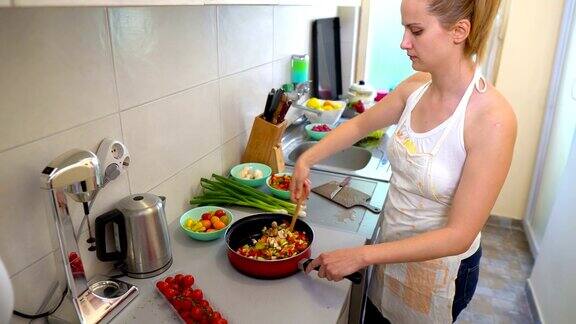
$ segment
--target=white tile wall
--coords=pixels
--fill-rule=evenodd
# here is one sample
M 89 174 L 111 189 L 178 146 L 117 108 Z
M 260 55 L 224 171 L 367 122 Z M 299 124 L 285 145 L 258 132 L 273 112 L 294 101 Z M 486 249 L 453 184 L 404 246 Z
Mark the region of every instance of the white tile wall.
M 227 142 L 223 144 L 222 149 L 222 166 L 223 174 L 228 174 L 231 168 L 237 164 L 239 164 L 246 145 L 248 141 L 249 131 L 241 134 Z
M 291 83 L 291 58 L 289 57 L 279 60 L 273 62 L 273 88 L 277 88 L 286 83 Z
M 129 8 L 109 8 L 110 28 L 117 74 L 120 107 L 124 109 L 168 95 L 217 78 L 217 63 L 216 48 L 217 44 L 216 23 L 216 6 L 189 6 L 191 7 Z
M 28 268 L 26 272 L 22 272 L 16 275 L 11 278 L 14 287 L 18 287 L 14 293 L 14 303 L 19 306 L 18 311 L 30 314 L 37 314 L 39 305 L 35 305 L 27 301 L 38 300 L 42 301 L 50 292 L 54 291 L 52 285 L 59 282 L 59 274 L 57 270 L 56 260 L 53 253 L 50 253 L 33 264 Z M 55 288 L 55 292 L 60 298 L 63 287 L 62 283 Z M 59 298 L 54 296 L 54 301 Z M 28 324 L 28 321 L 21 321 Z M 34 281 L 29 279 L 34 277 Z
M 222 174 L 221 149 L 217 149 L 209 153 L 193 164 L 189 166 L 152 190 L 151 193 L 167 197 L 166 206 L 166 211 L 168 222 L 178 219 L 186 211 L 190 209 L 189 200 L 195 195 L 200 193 L 200 178 L 210 178 L 211 173 Z
M 216 148 L 220 145 L 221 140 L 219 120 L 218 95 L 218 82 L 211 82 L 154 102 L 121 113 L 125 144 L 127 145 L 132 155 L 132 161 L 129 172 L 132 192 L 146 192 Z
M 251 128 L 254 117 L 262 113 L 265 105 L 267 94 L 272 87 L 272 64 L 270 63 L 220 80 L 221 110 L 221 116 L 223 141 L 226 142 Z
M 311 28 L 311 23 L 312 11 L 311 7 L 283 6 L 274 6 L 274 39 L 278 41 L 274 42 L 274 60 L 289 58 L 292 54 L 310 54 Z
M 237 72 L 272 61 L 273 53 L 273 6 L 218 6 L 218 48 L 219 56 L 220 76 L 225 76 Z
M 240 160 L 254 117 L 262 112 L 267 93 L 271 87 L 277 87 L 290 80 L 289 55 L 308 50 L 309 26 L 301 26 L 318 17 L 332 16 L 337 12 L 334 7 L 214 6 L 201 7 L 107 8 L 76 8 L 0 9 L 0 183 L 0 255 L 12 277 L 16 293 L 16 309 L 29 312 L 36 311 L 53 275 L 51 224 L 39 187 L 39 174 L 43 167 L 58 155 L 72 148 L 81 148 L 95 151 L 103 138 L 110 137 L 124 141 L 133 156 L 129 171 L 103 189 L 98 196 L 91 214 L 91 222 L 100 214 L 111 209 L 118 200 L 132 193 L 147 191 L 167 197 L 167 214 L 170 221 L 189 208 L 188 201 L 198 191 L 200 178 L 216 173 L 225 173 Z M 94 253 L 88 253 L 85 240 L 88 235 L 85 228 L 80 238 L 81 252 L 88 275 L 102 272 L 111 265 L 96 260 Z M 73 223 L 78 226 L 83 216 L 80 205 L 71 203 Z
M 0 151 L 26 143 L 112 113 L 117 111 L 111 55 L 106 27 L 105 9 L 88 9 L 68 8 L 66 9 L 0 9 L 0 87 L 1 91 L 0 128 Z

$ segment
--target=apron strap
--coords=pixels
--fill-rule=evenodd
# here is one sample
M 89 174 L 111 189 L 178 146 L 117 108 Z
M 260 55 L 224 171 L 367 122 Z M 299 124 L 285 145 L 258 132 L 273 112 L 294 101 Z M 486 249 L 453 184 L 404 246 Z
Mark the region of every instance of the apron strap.
M 465 114 L 468 104 L 475 88 L 480 92 L 485 92 L 487 87 L 486 81 L 482 76 L 480 67 L 477 67 L 474 75 L 472 80 L 468 86 L 455 111 L 449 124 L 445 129 L 442 135 L 435 145 L 431 152 L 432 155 L 435 155 L 440 149 L 443 143 L 446 139 L 451 130 L 458 120 L 460 120 L 461 116 Z M 484 86 L 481 90 L 478 87 L 481 80 L 483 80 Z
M 408 99 L 407 102 L 405 109 L 397 125 L 397 129 L 404 123 L 411 114 L 411 112 L 415 107 L 419 101 L 430 85 L 432 81 L 430 80 L 421 86 L 412 93 Z

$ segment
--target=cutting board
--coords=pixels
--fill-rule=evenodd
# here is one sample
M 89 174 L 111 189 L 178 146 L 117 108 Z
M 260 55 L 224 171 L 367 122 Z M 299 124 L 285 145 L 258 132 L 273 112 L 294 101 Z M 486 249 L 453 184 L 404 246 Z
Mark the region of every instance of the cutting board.
M 351 208 L 356 206 L 360 206 L 366 208 L 375 213 L 379 213 L 382 209 L 369 204 L 367 200 L 370 200 L 371 196 L 365 193 L 350 187 L 351 186 L 346 186 L 332 199 L 330 199 L 330 194 L 338 187 L 339 183 L 335 181 L 333 181 L 314 188 L 313 187 L 312 192 L 316 193 L 330 200 L 347 208 Z

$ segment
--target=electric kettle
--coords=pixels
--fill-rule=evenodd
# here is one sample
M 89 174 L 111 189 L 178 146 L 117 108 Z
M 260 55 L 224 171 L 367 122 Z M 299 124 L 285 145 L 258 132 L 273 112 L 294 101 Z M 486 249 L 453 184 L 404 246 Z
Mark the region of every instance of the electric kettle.
M 98 259 L 102 261 L 117 261 L 121 264 L 120 268 L 127 276 L 135 278 L 149 278 L 162 273 L 172 265 L 172 255 L 165 211 L 165 197 L 158 196 L 147 193 L 130 195 L 117 203 L 116 209 L 95 218 L 96 250 Z M 114 232 L 114 236 L 109 235 Z

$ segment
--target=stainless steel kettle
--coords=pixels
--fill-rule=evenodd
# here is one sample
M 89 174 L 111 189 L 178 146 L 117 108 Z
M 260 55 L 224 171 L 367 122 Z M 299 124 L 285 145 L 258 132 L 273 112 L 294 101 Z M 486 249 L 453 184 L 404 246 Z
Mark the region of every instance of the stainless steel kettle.
M 96 243 L 97 258 L 102 261 L 118 261 L 122 262 L 121 269 L 127 275 L 134 278 L 147 278 L 155 276 L 167 270 L 172 263 L 172 254 L 165 212 L 165 197 L 158 196 L 147 193 L 142 193 L 129 196 L 123 199 L 117 204 L 116 209 L 97 217 L 95 221 Z M 106 230 L 108 224 L 115 224 L 112 230 Z M 114 232 L 114 239 L 106 235 Z M 109 248 L 111 242 L 115 243 L 113 247 Z

